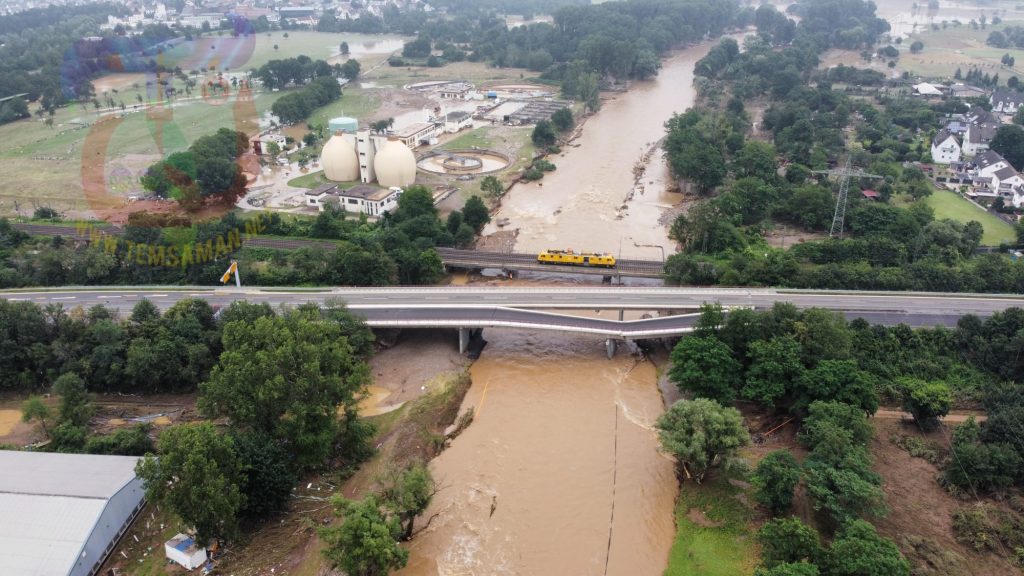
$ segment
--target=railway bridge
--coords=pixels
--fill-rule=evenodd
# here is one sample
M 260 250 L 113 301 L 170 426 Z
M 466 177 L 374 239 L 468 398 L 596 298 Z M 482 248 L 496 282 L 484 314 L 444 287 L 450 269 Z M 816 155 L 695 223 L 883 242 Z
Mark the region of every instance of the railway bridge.
M 468 250 L 461 250 L 449 248 L 438 248 L 437 250 L 446 269 L 456 268 L 461 269 L 498 269 L 507 272 L 513 272 L 525 270 L 601 276 L 607 278 L 635 277 L 640 278 L 662 278 L 664 270 L 664 262 L 656 260 L 617 259 L 615 268 L 609 268 L 548 264 L 538 262 L 536 253 L 500 252 Z

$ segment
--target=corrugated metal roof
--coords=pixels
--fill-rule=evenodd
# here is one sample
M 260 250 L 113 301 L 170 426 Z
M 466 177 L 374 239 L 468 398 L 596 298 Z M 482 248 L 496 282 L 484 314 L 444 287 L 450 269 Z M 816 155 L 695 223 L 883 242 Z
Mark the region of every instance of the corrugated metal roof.
M 67 574 L 75 564 L 79 553 L 107 503 L 105 499 L 0 493 L 0 508 L 4 513 L 0 525 L 0 573 L 23 576 L 54 576 Z
M 124 456 L 106 456 L 10 451 L 0 451 L 0 493 L 63 496 L 108 499 L 135 477 L 134 469 L 139 458 Z

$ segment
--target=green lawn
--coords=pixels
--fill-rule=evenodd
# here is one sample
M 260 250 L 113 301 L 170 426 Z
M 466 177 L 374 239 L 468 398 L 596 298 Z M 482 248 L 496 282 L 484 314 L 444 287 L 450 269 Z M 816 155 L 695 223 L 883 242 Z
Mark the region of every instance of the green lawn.
M 449 150 L 468 149 L 476 147 L 481 148 L 489 148 L 493 145 L 489 135 L 490 127 L 480 127 L 472 130 L 452 140 L 442 147 Z
M 287 184 L 292 187 L 307 188 L 311 189 L 323 184 L 337 184 L 343 188 L 347 188 L 349 184 L 356 184 L 359 182 L 342 183 L 334 182 L 329 180 L 324 176 L 324 172 L 322 170 L 313 172 L 289 180 Z
M 729 484 L 723 474 L 700 485 L 688 482 L 682 486 L 676 512 L 677 534 L 669 556 L 669 564 L 664 576 L 740 576 L 752 574 L 757 561 L 756 547 L 748 523 L 750 516 L 750 509 L 736 497 L 742 490 Z M 700 526 L 687 516 L 691 509 L 701 510 L 706 518 L 717 526 Z
M 934 209 L 936 218 L 941 219 L 947 218 L 965 223 L 972 220 L 980 222 L 985 230 L 982 239 L 982 245 L 997 246 L 1004 242 L 1014 242 L 1016 238 L 1014 227 L 990 213 L 980 208 L 953 192 L 942 190 L 936 190 L 932 195 L 926 198 L 926 203 Z

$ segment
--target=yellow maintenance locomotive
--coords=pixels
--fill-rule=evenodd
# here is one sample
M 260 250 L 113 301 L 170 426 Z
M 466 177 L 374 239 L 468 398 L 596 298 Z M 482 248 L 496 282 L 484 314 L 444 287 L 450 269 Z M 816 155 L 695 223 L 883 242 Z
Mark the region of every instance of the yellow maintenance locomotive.
M 578 253 L 571 250 L 546 250 L 539 253 L 537 257 L 537 261 L 542 264 L 551 264 L 584 266 L 608 268 L 612 268 L 616 266 L 616 258 L 610 254 L 602 254 L 582 252 Z

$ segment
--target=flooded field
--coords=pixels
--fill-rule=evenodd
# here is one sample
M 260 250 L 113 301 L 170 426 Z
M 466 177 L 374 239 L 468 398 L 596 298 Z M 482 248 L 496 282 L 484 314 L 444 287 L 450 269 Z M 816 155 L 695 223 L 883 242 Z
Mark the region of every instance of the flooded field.
M 662 574 L 674 533 L 673 506 L 677 487 L 671 461 L 657 451 L 657 437 L 651 426 L 663 409 L 653 364 L 622 353 L 609 362 L 601 339 L 503 330 L 484 333 L 490 345 L 471 369 L 474 384 L 462 406 L 475 409 L 475 422 L 430 465 L 441 487 L 424 519 L 437 515 L 412 542 L 410 563 L 399 575 L 532 574 Z

